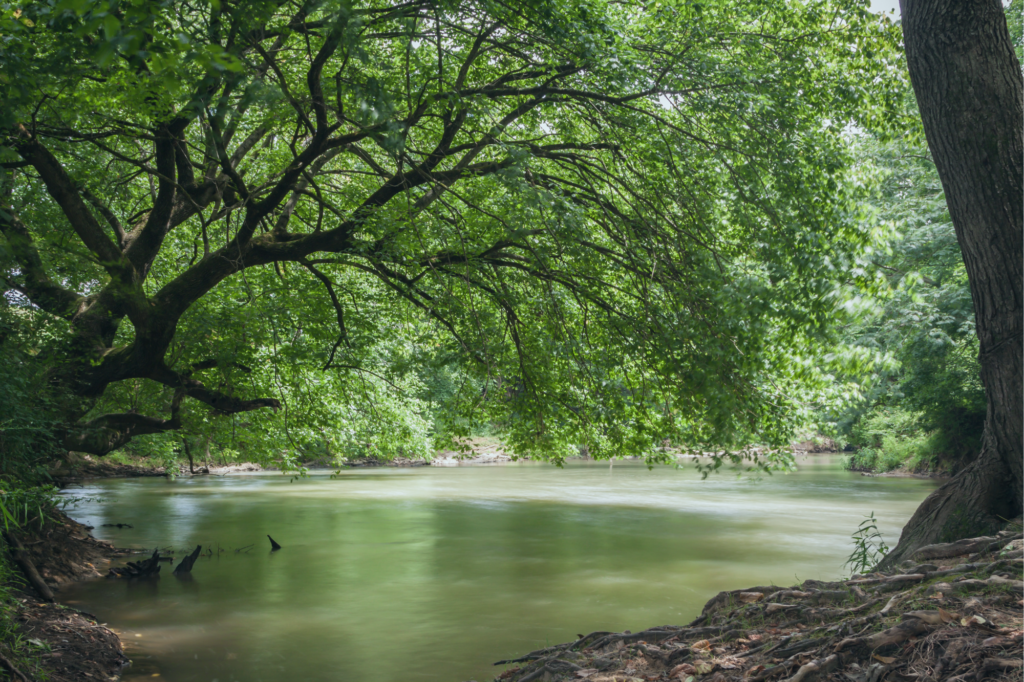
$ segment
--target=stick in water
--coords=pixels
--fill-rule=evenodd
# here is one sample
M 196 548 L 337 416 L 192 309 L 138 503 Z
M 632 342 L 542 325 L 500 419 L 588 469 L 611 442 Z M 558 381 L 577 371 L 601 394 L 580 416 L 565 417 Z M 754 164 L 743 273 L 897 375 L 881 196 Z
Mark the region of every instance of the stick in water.
M 271 545 L 272 551 L 276 551 L 280 549 L 281 549 L 281 545 L 280 545 L 268 534 L 267 536 L 270 541 Z

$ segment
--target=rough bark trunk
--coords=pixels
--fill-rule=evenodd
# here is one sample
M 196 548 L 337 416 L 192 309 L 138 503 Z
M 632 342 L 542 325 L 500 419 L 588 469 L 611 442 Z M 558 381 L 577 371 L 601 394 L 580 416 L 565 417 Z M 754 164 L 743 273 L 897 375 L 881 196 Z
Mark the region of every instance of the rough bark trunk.
M 908 67 L 932 155 L 936 164 L 968 274 L 980 344 L 981 377 L 986 391 L 988 406 L 981 452 L 977 460 L 925 500 L 903 531 L 900 542 L 882 564 L 891 566 L 922 545 L 980 534 L 1021 513 L 1024 423 L 1024 400 L 1022 396 L 1022 253 L 1024 249 L 1024 146 L 1022 142 L 1024 82 L 999 0 L 900 0 Z

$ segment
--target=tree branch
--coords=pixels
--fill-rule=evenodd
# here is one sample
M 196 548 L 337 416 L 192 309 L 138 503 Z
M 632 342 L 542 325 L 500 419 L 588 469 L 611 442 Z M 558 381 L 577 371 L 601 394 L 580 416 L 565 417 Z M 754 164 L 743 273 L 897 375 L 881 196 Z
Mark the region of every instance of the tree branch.
M 71 319 L 76 311 L 80 297 L 53 282 L 47 273 L 29 231 L 13 213 L 6 196 L 0 207 L 0 231 L 4 236 L 10 250 L 20 265 L 24 282 L 18 289 L 43 310 L 65 319 Z
M 98 259 L 101 264 L 112 276 L 121 277 L 127 264 L 123 261 L 121 251 L 101 228 L 76 190 L 73 182 L 56 158 L 22 127 L 25 134 L 14 143 L 20 154 L 29 161 L 40 175 L 50 195 L 60 207 L 74 230 L 85 245 Z

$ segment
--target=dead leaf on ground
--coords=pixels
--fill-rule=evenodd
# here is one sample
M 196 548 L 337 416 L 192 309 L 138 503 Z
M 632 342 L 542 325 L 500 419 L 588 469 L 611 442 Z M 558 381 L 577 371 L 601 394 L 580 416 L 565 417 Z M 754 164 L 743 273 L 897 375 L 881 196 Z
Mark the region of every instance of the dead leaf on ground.
M 873 658 L 884 664 L 890 664 L 895 662 L 896 658 L 892 657 L 882 656 L 877 654 L 873 654 Z
M 947 611 L 940 607 L 938 610 L 940 618 L 943 623 L 950 623 L 956 619 L 956 615 Z
M 703 675 L 709 673 L 713 671 L 715 667 L 715 663 L 708 661 L 702 660 L 694 661 L 695 672 L 699 675 Z
M 764 598 L 764 594 L 759 592 L 739 592 L 738 597 L 739 601 L 745 603 L 752 603 L 760 601 Z
M 710 650 L 711 644 L 707 639 L 698 641 L 691 645 L 691 650 Z
M 696 671 L 693 665 L 688 663 L 683 663 L 676 666 L 669 672 L 669 677 L 678 677 L 682 678 L 689 675 L 694 675 Z
M 740 669 L 742 666 L 742 660 L 731 656 L 723 656 L 723 657 L 714 659 L 713 663 L 719 667 L 727 670 Z

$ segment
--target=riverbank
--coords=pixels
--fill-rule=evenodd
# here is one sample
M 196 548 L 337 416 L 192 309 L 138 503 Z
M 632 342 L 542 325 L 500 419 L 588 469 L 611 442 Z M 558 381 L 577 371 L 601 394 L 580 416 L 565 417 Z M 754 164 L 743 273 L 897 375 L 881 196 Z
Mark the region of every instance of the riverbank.
M 119 636 L 91 615 L 60 603 L 61 588 L 75 581 L 99 577 L 105 574 L 112 558 L 128 553 L 92 537 L 89 527 L 76 522 L 60 512 L 51 512 L 47 521 L 41 525 L 33 524 L 26 529 L 5 531 L 5 544 L 22 577 L 7 587 L 11 597 L 5 606 L 12 626 L 11 641 L 4 643 L 0 664 L 7 674 L 2 679 L 23 680 L 46 679 L 64 682 L 88 682 L 116 679 L 127 662 Z M 14 639 L 21 643 L 16 653 L 11 650 Z
M 72 455 L 50 473 L 59 485 L 106 478 L 126 478 L 155 476 L 222 475 L 282 470 L 273 464 L 265 465 L 253 462 L 224 462 L 220 463 L 198 462 L 191 468 L 186 464 L 178 464 L 170 468 L 157 465 L 144 458 L 133 458 L 129 461 L 113 461 L 109 459 L 96 459 L 88 455 L 78 456 Z M 509 463 L 515 461 L 528 461 L 529 457 L 518 457 L 508 452 L 500 439 L 493 437 L 475 437 L 465 440 L 462 448 L 457 450 L 446 449 L 435 452 L 430 459 L 399 456 L 388 458 L 368 456 L 351 459 L 341 464 L 326 459 L 305 461 L 298 464 L 306 470 L 334 470 L 338 468 L 413 467 L 429 466 L 438 467 L 473 466 Z M 794 443 L 791 447 L 795 456 L 837 454 L 835 442 L 826 437 Z M 590 461 L 590 456 L 582 454 L 568 459 Z M 695 455 L 679 454 L 679 461 L 692 460 Z M 893 476 L 903 475 L 897 472 Z
M 921 548 L 899 573 L 875 573 L 835 582 L 807 581 L 790 587 L 760 586 L 720 593 L 706 604 L 700 617 L 686 626 L 659 626 L 640 632 L 596 632 L 498 664 L 510 666 L 494 679 L 501 682 L 696 682 L 808 682 L 825 679 L 846 682 L 1021 680 L 1024 627 L 1022 616 L 1024 584 L 1022 538 L 1018 521 L 1013 530 L 1002 530 L 999 535 Z

